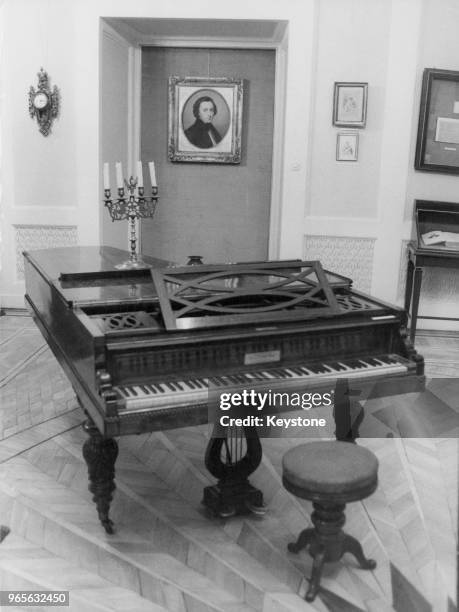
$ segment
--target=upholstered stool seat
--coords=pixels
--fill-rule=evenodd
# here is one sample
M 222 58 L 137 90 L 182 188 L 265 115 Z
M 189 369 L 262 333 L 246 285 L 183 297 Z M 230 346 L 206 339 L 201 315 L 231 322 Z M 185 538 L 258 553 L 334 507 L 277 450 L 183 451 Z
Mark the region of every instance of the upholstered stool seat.
M 372 452 L 362 447 L 345 442 L 333 441 L 314 441 L 292 449 L 285 454 L 283 460 L 283 483 L 286 489 L 296 496 L 313 501 L 314 511 L 311 516 L 314 527 L 303 530 L 300 534 L 296 543 L 288 544 L 289 551 L 296 553 L 307 546 L 310 554 L 314 559 L 309 589 L 305 600 L 312 601 L 316 596 L 324 563 L 339 560 L 345 552 L 353 553 L 363 569 L 373 569 L 377 566 L 374 561 L 365 558 L 361 545 L 356 539 L 342 531 L 345 520 L 344 509 L 346 503 L 366 498 L 375 491 L 378 481 L 378 460 Z

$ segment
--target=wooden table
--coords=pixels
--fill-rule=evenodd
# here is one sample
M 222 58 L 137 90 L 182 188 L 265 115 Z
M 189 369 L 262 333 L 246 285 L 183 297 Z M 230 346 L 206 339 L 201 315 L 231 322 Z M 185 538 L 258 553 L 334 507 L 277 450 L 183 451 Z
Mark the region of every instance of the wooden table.
M 446 250 L 444 248 L 420 247 L 414 242 L 410 242 L 407 247 L 408 255 L 406 285 L 404 306 L 411 318 L 410 333 L 410 339 L 414 343 L 416 333 L 417 319 L 424 319 L 447 320 L 458 321 L 459 318 L 434 316 L 418 316 L 418 312 L 424 268 L 429 267 L 452 268 L 459 268 L 459 251 Z

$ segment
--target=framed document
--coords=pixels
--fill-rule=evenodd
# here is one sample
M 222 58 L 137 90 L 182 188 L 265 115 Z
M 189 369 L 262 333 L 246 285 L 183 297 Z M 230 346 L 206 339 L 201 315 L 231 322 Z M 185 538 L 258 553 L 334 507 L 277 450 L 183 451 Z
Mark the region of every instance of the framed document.
M 336 155 L 336 161 L 358 161 L 358 145 L 359 137 L 358 133 L 354 132 L 338 132 L 337 136 Z
M 334 82 L 334 88 L 333 111 L 333 125 L 343 127 L 350 127 L 361 128 L 365 127 L 366 122 L 368 83 Z
M 459 71 L 425 68 L 423 75 L 418 130 L 415 158 L 415 169 L 420 170 L 453 174 L 459 174 Z

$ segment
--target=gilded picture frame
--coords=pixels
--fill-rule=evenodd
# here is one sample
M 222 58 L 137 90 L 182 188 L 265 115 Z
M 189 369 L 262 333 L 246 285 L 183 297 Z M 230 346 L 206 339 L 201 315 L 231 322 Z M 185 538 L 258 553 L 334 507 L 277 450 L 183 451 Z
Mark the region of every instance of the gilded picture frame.
M 169 81 L 168 158 L 173 162 L 217 163 L 236 164 L 241 163 L 241 147 L 243 92 L 243 80 L 223 77 L 213 78 L 170 76 Z

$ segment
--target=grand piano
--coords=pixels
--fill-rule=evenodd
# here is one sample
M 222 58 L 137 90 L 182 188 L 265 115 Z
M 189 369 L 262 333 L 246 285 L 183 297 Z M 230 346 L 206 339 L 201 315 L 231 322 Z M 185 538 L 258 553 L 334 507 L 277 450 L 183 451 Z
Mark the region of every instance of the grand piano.
M 371 384 L 379 395 L 399 394 L 421 388 L 424 382 L 423 359 L 414 349 L 406 335 L 407 316 L 404 310 L 354 290 L 350 279 L 323 269 L 318 261 L 295 260 L 228 264 L 178 266 L 162 260 L 146 258 L 150 268 L 123 270 L 116 268 L 126 257 L 126 252 L 110 247 L 71 247 L 24 252 L 27 304 L 39 329 L 66 373 L 87 418 L 83 427 L 89 434 L 82 451 L 88 466 L 89 485 L 102 524 L 108 533 L 114 532 L 109 510 L 115 486 L 115 465 L 118 449 L 115 437 L 206 423 L 209 419 L 209 389 L 216 393 L 243 386 L 286 391 L 321 388 L 339 381 L 357 381 Z M 216 429 L 205 452 L 205 464 L 218 483 L 205 488 L 203 503 L 215 514 L 224 518 L 242 512 L 264 513 L 263 494 L 247 480 L 262 460 L 262 450 L 256 426 L 237 428 L 238 433 Z M 240 443 L 228 442 L 229 436 L 240 436 Z

